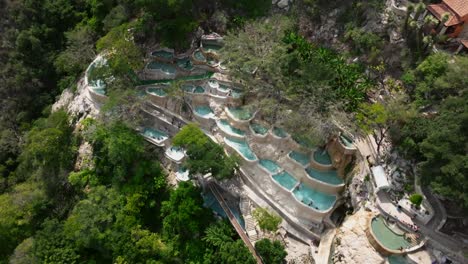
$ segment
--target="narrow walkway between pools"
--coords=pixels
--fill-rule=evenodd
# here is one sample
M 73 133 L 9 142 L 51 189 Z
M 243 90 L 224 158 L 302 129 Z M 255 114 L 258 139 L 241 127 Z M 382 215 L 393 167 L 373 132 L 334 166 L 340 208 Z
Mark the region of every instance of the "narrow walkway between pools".
M 210 189 L 227 215 L 229 219 L 229 220 L 245 244 L 251 252 L 255 258 L 257 262 L 257 263 L 261 264 L 263 263 L 260 257 L 257 253 L 254 247 L 245 233 L 244 230 L 240 225 L 234 215 L 231 211 L 228 206 L 225 202 L 216 184 L 212 182 L 211 181 L 208 185 Z

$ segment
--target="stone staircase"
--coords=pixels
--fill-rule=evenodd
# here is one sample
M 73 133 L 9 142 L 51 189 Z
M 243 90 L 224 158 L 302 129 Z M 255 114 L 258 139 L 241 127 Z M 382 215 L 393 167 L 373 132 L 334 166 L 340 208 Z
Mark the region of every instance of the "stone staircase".
M 248 236 L 250 241 L 253 243 L 258 240 L 260 238 L 256 228 L 256 221 L 251 214 L 251 209 L 250 200 L 246 197 L 241 196 L 240 201 L 240 210 L 243 216 L 244 216 L 245 226 L 245 230 Z

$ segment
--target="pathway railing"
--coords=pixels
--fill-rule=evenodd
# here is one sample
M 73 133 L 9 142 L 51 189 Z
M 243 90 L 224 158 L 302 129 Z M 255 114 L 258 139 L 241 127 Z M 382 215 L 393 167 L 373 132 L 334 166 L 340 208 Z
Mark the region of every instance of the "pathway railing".
M 254 247 L 232 212 L 231 211 L 224 200 L 218 188 L 215 183 L 211 182 L 208 185 L 210 189 L 216 198 L 228 217 L 229 220 L 234 227 L 237 232 L 249 250 L 253 255 L 258 263 L 261 264 L 263 263 L 260 257 L 257 253 Z

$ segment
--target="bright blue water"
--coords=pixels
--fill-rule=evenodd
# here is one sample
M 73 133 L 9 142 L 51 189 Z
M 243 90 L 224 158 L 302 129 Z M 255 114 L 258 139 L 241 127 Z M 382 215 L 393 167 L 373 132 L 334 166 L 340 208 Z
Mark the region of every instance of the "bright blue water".
M 315 161 L 321 164 L 326 165 L 331 165 L 332 163 L 331 158 L 326 150 L 320 148 L 315 151 L 313 156 Z
M 250 125 L 250 126 L 255 133 L 257 134 L 264 135 L 268 132 L 268 128 L 265 127 L 259 124 L 253 123 L 251 124 Z
M 301 183 L 293 192 L 296 198 L 304 204 L 310 207 L 320 211 L 325 211 L 331 208 L 336 200 L 336 196 L 332 195 L 326 194 Z
M 159 96 L 164 97 L 168 94 L 167 93 L 163 88 L 159 88 L 151 87 L 152 88 L 148 88 L 148 92 L 155 95 Z
M 243 155 L 245 159 L 252 161 L 257 159 L 256 155 L 255 154 L 250 148 L 246 141 L 232 138 L 225 138 L 225 140 L 226 144 L 227 144 L 235 149 Z
M 275 162 L 271 160 L 262 159 L 260 160 L 259 161 L 260 165 L 265 168 L 272 174 L 273 174 L 277 173 L 281 171 L 281 167 Z
M 231 126 L 227 120 L 223 119 L 221 119 L 218 123 L 218 124 L 222 130 L 230 134 L 232 134 L 240 136 L 244 136 L 245 134 L 245 132 L 237 128 Z
M 150 62 L 147 66 L 148 69 L 156 70 L 160 70 L 164 73 L 168 75 L 175 74 L 176 70 L 177 69 L 173 66 L 169 64 L 153 61 L 154 62 Z
M 289 153 L 289 157 L 301 164 L 301 165 L 306 166 L 309 164 L 309 156 L 305 154 L 294 151 L 293 151 Z
M 277 182 L 282 186 L 288 190 L 292 190 L 297 183 L 298 181 L 291 175 L 288 172 L 284 171 L 283 172 L 273 175 L 273 179 Z
M 143 134 L 148 137 L 155 139 L 159 141 L 163 140 L 168 138 L 168 135 L 165 133 L 159 130 L 151 128 L 145 128 Z
M 213 114 L 213 113 L 212 109 L 208 106 L 199 106 L 195 107 L 195 112 L 201 116 L 205 117 L 211 114 Z
M 276 127 L 275 126 L 272 130 L 274 135 L 281 138 L 284 138 L 288 135 L 287 134 L 283 129 Z
M 152 56 L 159 57 L 167 59 L 172 59 L 174 55 L 172 52 L 170 52 L 163 50 L 159 50 L 157 51 L 153 51 L 151 54 Z
M 334 185 L 339 185 L 344 183 L 343 179 L 340 178 L 337 174 L 336 170 L 326 171 L 320 171 L 315 169 L 311 167 L 310 167 L 306 169 L 307 174 L 311 177 L 320 181 Z
M 214 195 L 209 189 L 206 193 L 202 194 L 202 195 L 204 202 L 204 206 L 208 208 L 210 208 L 218 214 L 227 219 L 228 218 L 226 213 L 221 206 Z M 243 219 L 239 209 L 236 207 L 231 207 L 233 206 L 229 207 L 229 208 L 237 220 L 240 225 L 245 229 L 245 224 L 244 219 Z

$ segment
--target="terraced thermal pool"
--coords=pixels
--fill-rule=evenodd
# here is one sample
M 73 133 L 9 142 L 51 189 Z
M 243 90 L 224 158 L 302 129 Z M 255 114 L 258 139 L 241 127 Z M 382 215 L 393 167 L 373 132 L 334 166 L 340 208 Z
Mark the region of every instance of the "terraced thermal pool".
M 243 107 L 234 107 L 232 108 L 228 108 L 228 110 L 231 114 L 233 116 L 237 119 L 240 120 L 250 120 L 248 119 L 252 118 L 252 114 L 247 108 Z
M 296 185 L 298 181 L 291 175 L 288 172 L 284 171 L 283 172 L 273 175 L 273 179 L 277 182 L 282 186 L 288 190 L 292 190 Z
M 332 163 L 331 158 L 327 151 L 323 149 L 320 148 L 316 150 L 313 155 L 315 161 L 320 164 L 325 165 L 331 165 Z
M 246 141 L 232 138 L 224 138 L 225 143 L 231 147 L 233 148 L 247 160 L 252 161 L 256 160 L 257 158 L 255 154 L 251 149 L 247 143 Z
M 268 132 L 268 128 L 265 127 L 261 125 L 256 123 L 251 123 L 253 124 L 250 124 L 251 129 L 257 134 L 262 135 L 264 135 Z
M 222 119 L 217 122 L 219 127 L 225 132 L 229 134 L 231 134 L 239 136 L 245 136 L 245 132 L 241 130 L 230 125 L 228 121 L 224 119 Z
M 147 66 L 148 69 L 155 70 L 159 70 L 164 73 L 168 75 L 171 75 L 176 73 L 176 68 L 173 66 L 169 64 L 159 62 L 155 61 L 151 61 Z
M 281 138 L 285 138 L 287 137 L 287 133 L 281 128 L 275 127 L 272 130 L 274 135 Z
M 212 110 L 209 106 L 198 106 L 194 109 L 196 113 L 197 114 L 203 117 L 208 118 L 214 117 L 214 114 Z
M 167 96 L 167 92 L 162 88 L 151 87 L 147 89 L 147 91 L 148 93 L 162 97 L 163 97 Z
M 371 224 L 372 231 L 376 239 L 384 246 L 389 249 L 394 250 L 399 250 L 401 247 L 405 249 L 411 246 L 410 242 L 407 241 L 403 235 L 395 233 L 385 222 L 385 221 L 381 216 L 377 216 L 372 219 Z
M 165 133 L 159 130 L 151 128 L 145 128 L 143 134 L 145 136 L 153 139 L 158 141 L 162 141 L 168 138 L 168 135 Z
M 307 166 L 309 163 L 309 156 L 305 154 L 299 152 L 293 151 L 292 151 L 288 154 L 291 159 L 292 159 L 304 166 Z
M 307 174 L 311 177 L 320 181 L 330 184 L 335 185 L 339 185 L 344 183 L 343 179 L 340 178 L 337 173 L 336 170 L 326 171 L 320 171 L 315 169 L 311 167 L 307 167 L 306 170 Z
M 281 171 L 281 167 L 275 162 L 271 160 L 264 159 L 260 159 L 262 160 L 259 160 L 260 165 L 268 170 L 271 174 L 275 174 L 280 172 Z
M 340 138 L 340 140 L 345 146 L 350 148 L 354 147 L 353 144 L 353 140 L 347 137 L 348 136 L 340 135 L 339 140 Z
M 308 186 L 301 183 L 293 192 L 294 196 L 300 201 L 304 204 L 319 211 L 326 211 L 332 207 L 336 200 L 336 196 L 327 194 L 311 188 Z

